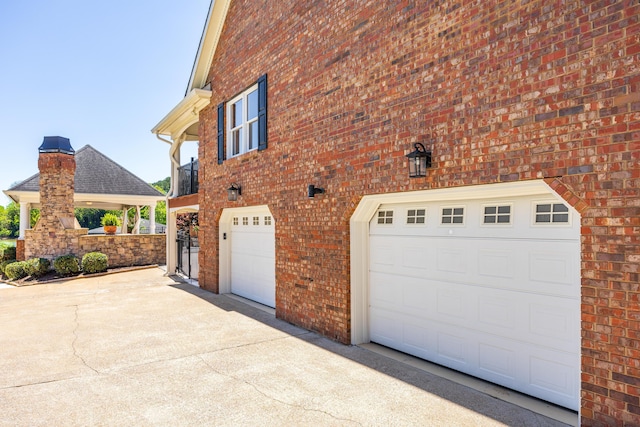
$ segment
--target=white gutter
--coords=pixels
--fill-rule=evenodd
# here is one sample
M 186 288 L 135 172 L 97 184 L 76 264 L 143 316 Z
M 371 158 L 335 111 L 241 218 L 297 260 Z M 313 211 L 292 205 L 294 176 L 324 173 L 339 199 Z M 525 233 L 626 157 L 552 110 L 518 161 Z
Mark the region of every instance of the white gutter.
M 179 148 L 179 144 L 173 142 L 167 139 L 161 137 L 159 133 L 156 133 L 156 138 L 170 145 L 170 149 L 169 151 L 170 157 L 172 164 L 170 180 L 170 188 L 166 196 L 167 209 L 169 205 L 168 203 L 168 199 L 173 196 L 174 188 L 174 164 L 178 169 L 180 166 L 179 162 L 175 158 L 175 153 Z

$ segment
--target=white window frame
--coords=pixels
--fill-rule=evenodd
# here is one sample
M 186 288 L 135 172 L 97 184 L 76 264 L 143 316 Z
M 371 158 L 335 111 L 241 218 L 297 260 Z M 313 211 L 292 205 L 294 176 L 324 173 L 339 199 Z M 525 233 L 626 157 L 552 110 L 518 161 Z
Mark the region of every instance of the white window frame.
M 531 202 L 531 222 L 532 226 L 537 227 L 572 227 L 572 215 L 571 206 L 565 202 L 555 199 L 551 200 L 535 200 Z M 550 214 L 550 222 L 537 222 L 537 218 L 536 215 L 540 213 L 537 210 L 537 205 L 545 205 L 547 204 L 551 205 L 551 211 L 543 214 Z M 567 214 L 568 222 L 559 222 L 553 221 L 553 214 Z M 563 205 L 567 208 L 567 212 L 553 212 L 553 205 Z
M 251 151 L 257 150 L 259 145 L 258 134 L 258 114 L 250 120 L 248 120 L 248 96 L 255 91 L 258 98 L 258 84 L 256 83 L 226 103 L 225 112 L 226 116 L 225 120 L 226 124 L 226 150 L 228 158 L 236 157 Z M 242 105 L 241 117 L 238 125 L 232 128 L 233 106 L 241 99 Z M 248 136 L 250 132 L 250 128 L 255 122 L 255 147 L 249 147 L 249 140 Z M 233 136 L 235 131 L 240 131 L 241 136 L 237 153 L 234 153 L 234 140 Z
M 481 212 L 480 211 L 481 216 L 480 225 L 483 227 L 509 227 L 513 226 L 514 220 L 514 206 L 513 202 L 489 202 L 489 203 L 480 204 Z M 497 222 L 498 216 L 506 214 L 498 214 L 498 209 L 507 205 L 510 209 L 509 216 L 509 222 Z M 496 207 L 496 214 L 488 214 L 496 217 L 496 223 L 489 223 L 485 222 L 485 207 Z
M 467 207 L 466 205 L 444 205 L 439 207 L 439 219 L 438 219 L 440 227 L 463 227 L 466 225 Z M 452 221 L 451 223 L 447 223 L 443 222 L 444 214 L 443 209 L 451 209 L 452 211 L 451 215 L 447 215 L 447 217 L 451 217 Z M 460 217 L 460 215 L 455 214 L 455 209 L 459 209 L 462 208 L 463 210 L 461 217 L 462 217 L 462 222 L 457 223 L 453 222 L 453 217 Z

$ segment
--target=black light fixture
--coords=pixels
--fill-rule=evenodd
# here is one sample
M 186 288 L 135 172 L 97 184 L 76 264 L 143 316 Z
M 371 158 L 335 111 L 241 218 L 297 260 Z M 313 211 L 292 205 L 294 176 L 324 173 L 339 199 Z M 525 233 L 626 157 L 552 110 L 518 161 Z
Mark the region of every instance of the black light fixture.
M 415 150 L 405 156 L 408 158 L 409 174 L 410 178 L 422 177 L 426 177 L 426 168 L 431 167 L 431 151 L 427 151 L 422 143 L 414 143 Z
M 308 197 L 310 198 L 314 198 L 315 194 L 321 194 L 325 192 L 326 191 L 322 188 L 318 188 L 316 187 L 312 184 L 311 183 L 308 187 Z
M 227 191 L 228 193 L 228 201 L 237 201 L 239 195 L 241 195 L 241 186 L 235 183 L 232 183 L 230 187 L 229 187 Z

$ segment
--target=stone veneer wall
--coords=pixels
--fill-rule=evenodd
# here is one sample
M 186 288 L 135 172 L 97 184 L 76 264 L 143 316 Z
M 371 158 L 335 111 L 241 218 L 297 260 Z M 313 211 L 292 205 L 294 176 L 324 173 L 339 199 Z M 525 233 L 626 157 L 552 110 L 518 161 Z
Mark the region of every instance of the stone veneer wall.
M 52 261 L 59 256 L 69 254 L 78 254 L 80 250 L 79 238 L 87 235 L 89 229 L 64 229 L 60 228 L 48 232 L 36 229 L 30 230 L 25 230 L 24 258 L 28 259 L 36 257 L 45 258 Z
M 103 253 L 107 255 L 110 267 L 157 264 L 165 264 L 166 256 L 166 235 L 162 234 L 154 234 L 132 235 L 128 234 L 126 235 L 90 235 L 84 236 L 79 239 L 79 249 L 75 254 L 81 258 L 84 254 L 95 251 Z

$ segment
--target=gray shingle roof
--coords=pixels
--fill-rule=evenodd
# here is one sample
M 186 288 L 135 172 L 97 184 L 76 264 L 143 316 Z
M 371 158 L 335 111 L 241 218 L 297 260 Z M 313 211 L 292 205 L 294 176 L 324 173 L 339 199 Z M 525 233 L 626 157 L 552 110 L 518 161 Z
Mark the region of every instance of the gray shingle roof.
M 153 196 L 163 196 L 160 192 L 147 183 L 112 160 L 89 145 L 88 144 L 75 152 L 76 167 L 75 178 L 75 193 Z M 30 191 L 39 192 L 39 173 L 15 185 L 6 191 Z

